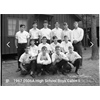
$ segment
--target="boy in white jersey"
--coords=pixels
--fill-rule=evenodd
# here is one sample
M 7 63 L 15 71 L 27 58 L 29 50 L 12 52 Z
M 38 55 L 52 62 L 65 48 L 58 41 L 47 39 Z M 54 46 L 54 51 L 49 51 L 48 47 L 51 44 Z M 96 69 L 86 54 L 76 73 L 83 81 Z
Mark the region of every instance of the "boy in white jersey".
M 67 40 L 69 39 L 67 35 L 64 36 L 64 41 L 61 42 L 61 45 L 63 53 L 67 53 L 68 51 L 68 47 L 73 45 L 72 44 L 70 41 Z
M 65 21 L 63 25 L 64 29 L 62 33 L 62 37 L 64 41 L 64 36 L 68 36 L 68 41 L 72 42 L 72 30 L 68 28 L 68 25 Z
M 38 28 L 37 27 L 37 22 L 35 20 L 33 23 L 33 28 L 29 30 L 30 35 L 30 39 L 34 39 L 35 40 L 35 44 L 38 45 L 39 43 L 39 32 L 40 32 Z
M 55 48 L 56 46 L 60 46 L 61 48 L 60 42 L 59 44 L 58 40 L 56 36 L 53 36 L 53 41 L 55 41 L 50 44 L 51 48 L 51 52 L 54 53 L 55 52 Z
M 34 65 L 31 69 L 31 73 L 29 74 L 33 77 L 34 77 L 36 70 L 36 61 L 38 53 L 38 48 L 35 44 L 35 40 L 33 39 L 31 39 L 30 42 L 29 54 L 32 56 L 34 63 Z
M 42 38 L 45 37 L 47 38 L 47 43 L 51 44 L 50 43 L 51 35 L 51 30 L 52 29 L 48 28 L 48 21 L 46 20 L 44 20 L 44 25 L 43 23 L 44 27 L 40 30 L 40 42 Z
M 21 72 L 22 75 L 26 75 L 29 74 L 32 69 L 33 65 L 35 69 L 35 64 L 34 60 L 33 62 L 34 58 L 33 59 L 31 54 L 29 54 L 29 47 L 27 47 L 26 46 L 25 51 L 21 56 L 19 60 L 20 64 Z M 33 69 L 33 71 L 34 71 L 34 70 Z
M 44 47 L 43 45 L 42 50 L 38 55 L 37 60 L 37 75 L 39 75 L 39 73 L 43 73 L 44 74 L 49 72 L 49 70 L 51 63 L 51 59 L 47 51 L 47 47 L 45 45 Z
M 68 57 L 70 63 L 74 65 L 74 67 L 76 67 L 75 73 L 78 74 L 78 70 L 80 66 L 80 61 L 81 57 L 77 52 L 73 51 L 73 47 L 71 46 L 68 47 L 69 52 L 67 53 L 66 54 L 67 58 Z
M 38 46 L 38 51 L 41 52 L 42 47 L 45 46 L 47 47 L 47 52 L 50 53 L 51 51 L 50 43 L 49 45 L 47 42 L 47 38 L 45 37 L 42 38 L 42 44 L 41 42 Z
M 60 42 L 61 44 L 62 38 L 62 28 L 61 30 L 59 22 L 56 22 L 55 24 L 55 28 L 53 30 L 52 28 L 51 37 L 56 36 L 57 36 L 59 44 Z
M 24 48 L 25 50 L 26 45 L 29 45 L 29 38 L 30 36 L 28 32 L 26 31 L 25 30 L 25 25 L 23 24 L 20 25 L 20 30 L 16 33 L 15 38 L 15 45 L 17 49 L 18 57 L 18 70 L 17 68 L 16 72 L 21 71 L 19 59 L 22 54 L 24 53 Z
M 56 74 L 58 70 L 60 72 L 64 75 L 66 75 L 66 70 L 71 70 L 71 66 L 68 65 L 68 60 L 69 60 L 66 55 L 62 52 L 60 51 L 60 47 L 58 46 L 55 47 L 56 52 L 52 54 L 52 63 L 53 65 L 51 69 L 54 75 L 55 74 Z
M 78 22 L 75 21 L 74 24 L 74 28 L 72 32 L 73 36 L 73 41 L 74 51 L 75 51 L 82 57 L 82 43 L 81 42 L 84 36 L 84 32 L 83 29 L 78 27 Z M 82 67 L 82 60 L 81 58 L 81 62 L 80 64 Z

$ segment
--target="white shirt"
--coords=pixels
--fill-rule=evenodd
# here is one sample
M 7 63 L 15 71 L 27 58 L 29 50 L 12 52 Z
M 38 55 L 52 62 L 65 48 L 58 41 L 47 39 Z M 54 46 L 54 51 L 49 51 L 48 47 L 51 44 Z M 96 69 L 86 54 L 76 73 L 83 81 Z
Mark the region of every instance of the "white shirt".
M 60 52 L 60 55 L 57 55 L 56 52 L 52 54 L 52 61 L 53 63 L 56 59 L 63 58 L 64 60 L 68 60 L 67 56 L 62 52 Z
M 42 53 L 41 51 L 38 55 L 37 59 L 37 63 L 40 64 L 46 65 L 51 63 L 51 59 L 48 53 L 46 53 L 45 57 Z
M 43 37 L 45 36 L 49 41 L 51 37 L 51 29 L 47 28 L 42 28 L 40 31 L 40 36 Z
M 43 46 L 46 46 L 48 51 L 52 51 L 51 50 L 50 44 L 46 43 L 46 44 L 41 43 L 38 45 L 38 49 L 40 52 Z
M 29 54 L 23 53 L 20 58 L 19 61 L 24 64 L 26 64 L 30 63 L 30 58 L 28 58 L 32 56 Z
M 35 29 L 33 28 L 29 30 L 31 40 L 32 39 L 38 39 L 39 37 L 39 32 L 40 32 L 38 28 Z
M 68 36 L 68 39 L 72 42 L 73 37 L 72 36 L 72 30 L 68 29 L 69 30 L 63 30 L 62 35 L 63 40 L 64 40 L 64 36 Z
M 73 51 L 73 53 L 66 53 L 67 58 L 68 56 L 69 62 L 70 60 L 73 64 L 75 60 L 81 58 L 81 57 L 77 52 Z
M 55 52 L 55 48 L 56 46 L 60 46 L 61 47 L 60 43 L 58 41 L 56 45 L 54 42 L 50 44 L 51 48 L 51 51 L 54 52 Z
M 72 43 L 68 41 L 67 43 L 64 41 L 62 41 L 61 44 L 61 46 L 64 51 L 65 52 L 69 52 L 68 47 L 71 46 L 73 47 Z
M 73 29 L 72 33 L 73 37 L 73 41 L 76 40 L 79 42 L 80 41 L 82 41 L 84 34 L 84 33 L 83 29 L 78 27 L 77 29 Z
M 58 28 L 56 28 L 52 29 L 52 31 L 51 36 L 54 37 L 52 36 L 57 36 L 58 40 L 62 40 L 62 29 L 60 28 L 56 29 Z
M 30 36 L 28 32 L 26 31 L 20 32 L 22 31 L 18 31 L 15 36 L 16 39 L 18 39 L 18 43 L 27 43 L 27 40 Z
M 34 47 L 30 46 L 29 53 L 30 54 L 34 57 L 38 55 L 38 47 L 36 45 L 32 46 Z

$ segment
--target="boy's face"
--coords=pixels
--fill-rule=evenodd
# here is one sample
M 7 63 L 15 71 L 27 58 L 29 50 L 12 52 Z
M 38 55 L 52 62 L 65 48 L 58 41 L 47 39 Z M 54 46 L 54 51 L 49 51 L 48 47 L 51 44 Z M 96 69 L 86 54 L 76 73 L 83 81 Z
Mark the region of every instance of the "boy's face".
M 36 43 L 33 41 L 31 41 L 31 45 L 34 45 Z
M 78 27 L 78 23 L 76 21 L 74 24 L 75 29 L 76 28 Z
M 72 48 L 69 48 L 69 49 L 70 54 L 73 50 Z
M 56 39 L 55 37 L 54 42 L 57 42 L 57 38 Z
M 60 26 L 58 22 L 55 24 L 56 29 L 57 28 L 59 28 L 59 26 Z
M 66 37 L 64 38 L 65 42 L 68 42 L 68 37 Z
M 56 53 L 59 54 L 60 52 L 60 48 L 56 48 Z
M 46 48 L 41 51 L 43 52 L 41 53 L 46 54 L 47 49 Z
M 23 27 L 20 27 L 20 31 L 23 32 L 25 30 L 25 26 L 21 26 Z
M 67 29 L 68 27 L 67 23 L 65 26 L 64 24 L 64 29 Z
M 42 43 L 44 43 L 45 44 L 47 40 L 45 37 L 43 40 L 42 38 Z
M 29 51 L 29 47 L 27 47 L 26 49 L 25 47 L 25 52 L 28 53 Z
M 44 25 L 43 23 L 44 27 L 48 27 L 48 23 L 44 23 Z
M 33 24 L 33 28 L 37 28 L 37 24 L 35 24 L 37 23 Z

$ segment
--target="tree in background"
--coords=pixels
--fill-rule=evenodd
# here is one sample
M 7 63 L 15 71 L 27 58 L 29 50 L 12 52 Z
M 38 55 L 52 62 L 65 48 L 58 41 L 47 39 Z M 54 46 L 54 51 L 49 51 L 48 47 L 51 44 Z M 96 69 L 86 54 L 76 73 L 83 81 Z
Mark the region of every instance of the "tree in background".
M 91 30 L 92 42 L 94 45 L 92 47 L 92 52 L 91 59 L 94 60 L 98 59 L 99 57 L 99 53 L 97 43 L 97 36 L 96 32 L 97 34 L 96 23 L 96 19 L 98 15 L 94 14 L 92 14 L 91 17 Z
M 80 25 L 84 28 L 82 29 L 86 29 L 84 36 L 84 48 L 86 51 L 86 46 L 85 41 L 88 40 L 88 36 L 87 32 L 88 34 L 87 29 L 90 28 L 91 28 L 91 41 L 93 44 L 94 45 L 90 48 L 92 48 L 91 59 L 94 60 L 99 58 L 99 53 L 97 43 L 97 27 L 96 29 L 97 25 L 97 20 L 99 16 L 98 14 L 81 14 L 79 15 L 82 19 L 82 25 Z

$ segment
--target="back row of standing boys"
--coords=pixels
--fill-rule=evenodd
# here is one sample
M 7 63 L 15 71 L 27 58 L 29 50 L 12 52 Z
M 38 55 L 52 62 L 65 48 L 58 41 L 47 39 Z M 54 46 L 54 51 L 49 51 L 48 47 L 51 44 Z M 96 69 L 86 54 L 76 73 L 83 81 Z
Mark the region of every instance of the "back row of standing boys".
M 55 24 L 55 28 L 51 30 L 51 29 L 48 28 L 48 22 L 46 19 L 43 24 L 44 26 L 43 28 L 39 30 L 37 27 L 37 22 L 34 22 L 33 24 L 33 28 L 29 30 L 29 34 L 26 30 L 25 32 L 25 25 L 20 25 L 20 30 L 16 33 L 15 38 L 15 45 L 17 49 L 18 53 L 18 67 L 17 72 L 19 71 L 24 72 L 22 71 L 23 69 L 25 73 L 26 68 L 32 73 L 30 73 L 33 77 L 35 72 L 37 72 L 38 75 L 43 69 L 46 72 L 50 71 L 49 68 L 52 61 L 53 65 L 56 65 L 56 67 L 51 68 L 52 70 L 52 72 L 56 73 L 57 69 L 58 70 L 64 74 L 66 70 L 64 66 L 67 64 L 67 69 L 68 67 L 69 69 L 68 64 L 72 65 L 77 66 L 75 72 L 77 73 L 79 66 L 82 66 L 82 49 L 81 42 L 83 38 L 84 34 L 84 33 L 83 29 L 78 27 L 78 22 L 74 22 L 74 29 L 72 30 L 71 31 L 68 27 L 68 25 L 65 21 L 63 25 L 64 26 L 64 30 L 61 29 L 60 26 L 59 22 L 56 22 Z M 50 54 L 50 60 L 48 54 Z M 29 48 L 25 46 L 30 46 Z M 38 67 L 33 67 L 33 66 L 37 66 Z M 29 67 L 26 67 L 27 65 Z M 28 51 L 28 55 L 27 53 Z M 80 62 L 79 60 L 80 58 Z M 46 67 L 47 65 L 48 67 Z

